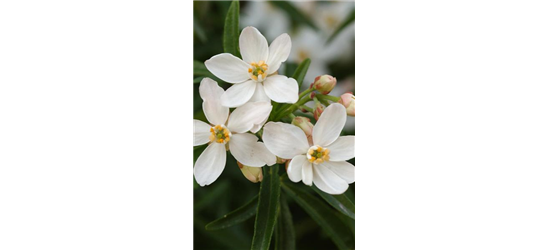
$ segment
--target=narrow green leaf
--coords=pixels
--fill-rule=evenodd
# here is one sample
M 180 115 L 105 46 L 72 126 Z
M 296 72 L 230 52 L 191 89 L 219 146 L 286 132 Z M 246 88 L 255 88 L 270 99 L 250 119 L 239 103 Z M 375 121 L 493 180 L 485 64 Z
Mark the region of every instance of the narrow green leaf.
M 193 17 L 193 29 L 194 33 L 202 43 L 206 42 L 207 40 L 207 38 L 204 30 L 194 15 Z
M 297 63 L 294 63 L 286 61 L 284 64 L 285 69 L 284 71 L 284 75 L 288 76 L 292 74 L 293 71 L 294 73 L 297 68 Z
M 290 196 L 313 218 L 332 240 L 340 250 L 354 249 L 354 235 L 350 228 L 341 219 L 336 211 L 328 206 L 323 201 L 304 191 L 297 187 L 296 185 L 285 182 L 283 182 L 282 185 L 283 190 Z
M 224 52 L 232 54 L 239 57 L 238 47 L 239 43 L 238 44 L 239 34 L 239 10 L 240 8 L 238 0 L 233 0 L 227 12 L 224 28 L 223 40 L 223 44 Z
M 297 81 L 299 87 L 300 86 L 301 86 L 304 79 L 308 70 L 311 60 L 308 58 L 301 62 L 295 71 L 292 77 L 293 78 Z
M 200 82 L 204 77 L 208 77 L 218 82 L 221 82 L 221 80 L 213 75 L 206 67 L 203 62 L 197 61 L 198 60 L 193 60 L 193 75 L 196 76 L 193 80 L 193 84 L 195 84 L 200 83 Z
M 225 192 L 225 190 L 229 187 L 229 183 L 226 181 L 219 181 L 209 186 L 208 185 L 209 191 L 208 195 L 204 196 L 203 195 L 201 200 L 195 200 L 194 203 L 194 210 L 197 211 L 219 199 Z
M 280 207 L 277 222 L 275 234 L 275 250 L 295 250 L 295 232 L 292 219 L 292 216 L 287 203 L 286 199 L 282 193 L 280 199 Z
M 197 77 L 193 79 L 193 84 L 200 83 L 203 78 L 204 77 Z
M 291 19 L 297 23 L 303 24 L 307 25 L 315 30 L 318 30 L 318 28 L 309 17 L 309 16 L 302 12 L 298 9 L 291 3 L 287 1 L 270 1 L 270 3 L 286 12 L 290 17 Z
M 343 214 L 353 219 L 355 219 L 355 209 L 354 205 L 350 199 L 344 194 L 338 195 L 331 195 L 324 192 L 318 189 L 317 187 L 313 186 L 313 190 L 317 193 L 326 201 L 333 207 L 339 211 Z
M 227 228 L 247 220 L 256 214 L 257 208 L 257 202 L 258 198 L 256 195 L 254 198 L 244 205 L 235 210 L 212 222 L 211 222 L 205 226 L 206 230 L 217 230 Z
M 353 9 L 348 15 L 346 18 L 334 32 L 329 38 L 326 43 L 328 43 L 328 44 L 343 30 L 355 20 L 355 10 Z
M 197 61 L 198 60 L 193 60 L 193 75 L 198 76 L 208 76 L 212 75 L 207 69 L 203 62 Z
M 198 215 L 196 213 L 193 218 L 194 225 L 195 229 L 195 234 L 203 234 L 208 237 L 209 237 L 216 242 L 224 245 L 223 249 L 230 250 L 237 250 L 248 249 L 250 245 L 248 237 L 243 237 L 239 234 L 234 231 L 229 229 L 227 230 L 220 230 L 213 233 L 205 231 L 204 226 L 205 228 L 206 221 Z
M 280 185 L 280 180 L 278 174 L 279 166 L 276 164 L 270 167 L 264 167 L 264 177 L 260 187 L 259 198 L 255 223 L 254 228 L 254 233 L 251 250 L 268 250 L 273 232 L 276 224 L 277 214 L 279 207 Z

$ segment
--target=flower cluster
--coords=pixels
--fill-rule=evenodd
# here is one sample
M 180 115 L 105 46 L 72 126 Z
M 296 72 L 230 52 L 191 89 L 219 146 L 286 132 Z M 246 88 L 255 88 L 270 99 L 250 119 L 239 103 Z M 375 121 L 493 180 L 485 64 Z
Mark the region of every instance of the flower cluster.
M 321 190 L 330 194 L 342 194 L 354 180 L 354 166 L 346 161 L 354 158 L 354 136 L 340 136 L 348 114 L 354 116 L 354 95 L 348 94 L 338 97 L 328 95 L 337 83 L 336 78 L 328 75 L 318 76 L 308 89 L 300 94 L 296 79 L 278 74 L 279 67 L 287 60 L 291 50 L 291 38 L 286 34 L 279 35 L 269 46 L 264 36 L 255 27 L 247 27 L 242 32 L 239 39 L 241 59 L 229 53 L 216 54 L 204 63 L 207 69 L 218 78 L 233 85 L 225 91 L 211 78 L 205 78 L 200 82 L 199 93 L 203 101 L 202 106 L 208 123 L 194 119 L 194 146 L 209 144 L 195 162 L 194 171 L 195 179 L 200 186 L 205 186 L 214 182 L 221 174 L 225 167 L 227 150 L 236 159 L 239 167 L 246 178 L 254 183 L 262 181 L 263 177 L 261 167 L 286 162 L 288 178 L 294 182 L 302 182 L 310 187 L 313 183 Z M 305 113 L 310 112 L 314 114 L 315 124 L 309 118 L 292 114 L 300 110 Z M 314 111 L 305 105 L 308 101 L 314 101 L 316 105 Z M 272 102 L 278 103 L 273 109 Z M 231 113 L 229 108 L 235 108 Z

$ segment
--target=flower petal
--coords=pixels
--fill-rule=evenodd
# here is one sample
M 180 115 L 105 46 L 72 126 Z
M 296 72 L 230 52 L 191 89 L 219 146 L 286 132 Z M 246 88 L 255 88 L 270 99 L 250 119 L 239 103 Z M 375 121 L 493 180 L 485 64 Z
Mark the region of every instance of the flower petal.
M 277 156 L 286 159 L 291 159 L 297 155 L 305 154 L 308 150 L 309 146 L 306 136 L 302 130 L 298 127 L 293 125 L 279 122 L 269 122 L 264 126 L 262 138 L 268 150 Z
M 266 102 L 270 103 L 271 101 L 269 97 L 265 94 L 264 88 L 262 84 L 256 84 L 256 89 L 253 96 L 252 97 L 248 102 Z M 257 124 L 254 124 L 252 128 L 251 127 L 250 132 L 255 133 L 256 133 L 260 130 L 267 120 L 268 116 L 263 121 Z
M 343 161 L 335 162 L 337 161 L 326 161 L 322 163 L 323 166 L 329 169 L 337 175 L 348 183 L 353 183 L 355 180 L 355 173 L 354 175 L 355 166 L 350 163 Z
M 332 143 L 338 138 L 345 124 L 347 116 L 346 111 L 344 106 L 338 103 L 331 103 L 322 113 L 318 120 L 313 129 L 313 141 L 315 145 L 324 146 L 330 145 Z
M 348 183 L 329 169 L 325 167 L 323 163 L 314 166 L 313 179 L 315 185 L 321 190 L 326 193 L 334 195 L 342 194 L 346 191 L 348 187 Z
M 193 146 L 196 146 L 204 144 L 208 142 L 209 142 L 209 137 L 211 134 L 210 130 L 211 126 L 208 124 L 204 122 L 197 120 L 192 120 L 194 121 L 193 134 L 194 139 Z
M 263 126 L 267 120 L 268 119 L 268 115 L 264 120 L 257 124 L 254 124 L 250 130 L 250 132 L 255 133 L 257 133 Z
M 257 62 L 262 60 L 266 62 L 268 58 L 269 54 L 269 50 L 267 40 L 255 27 L 249 26 L 244 28 L 240 36 L 239 41 L 239 45 L 241 54 L 244 61 L 248 63 Z
M 288 34 L 284 33 L 276 38 L 271 44 L 269 48 L 269 56 L 267 62 L 268 67 L 267 74 L 272 74 L 278 70 L 282 62 L 284 62 L 288 59 L 291 49 L 291 40 Z
M 330 161 L 345 161 L 351 159 L 355 157 L 355 136 L 342 136 L 337 139 L 331 144 L 326 147 L 330 150 L 330 151 L 329 158 L 330 156 Z
M 313 178 L 313 168 L 312 163 L 311 163 L 307 161 L 307 162 L 302 165 L 302 179 L 303 183 L 309 186 L 312 186 Z
M 302 169 L 303 165 L 307 164 L 309 165 L 312 163 L 308 162 L 306 155 L 297 155 L 289 162 L 287 172 L 289 179 L 294 182 L 298 182 L 302 180 Z
M 267 119 L 271 111 L 272 107 L 271 102 L 255 102 L 251 103 L 247 103 L 237 108 L 231 113 L 227 126 L 231 132 L 242 133 L 249 131 L 255 124 L 259 124 Z
M 250 79 L 248 72 L 250 65 L 238 58 L 229 53 L 222 53 L 212 57 L 204 63 L 207 69 L 213 74 L 222 80 L 231 83 L 240 83 Z
M 263 83 L 265 92 L 269 98 L 276 102 L 283 103 L 293 103 L 297 102 L 298 98 L 298 92 L 299 88 L 297 83 L 295 79 L 291 78 L 281 75 L 275 75 L 271 76 L 268 76 Z
M 225 166 L 226 160 L 226 152 L 225 145 L 220 143 L 211 143 L 198 158 L 195 164 L 194 168 L 194 172 L 195 178 L 197 182 L 200 186 L 204 186 L 208 185 L 212 183 L 219 177 L 223 170 Z
M 237 107 L 242 105 L 249 101 L 253 95 L 255 91 L 257 83 L 251 80 L 250 80 L 243 83 L 235 84 L 227 89 L 225 93 L 221 97 L 221 105 L 228 107 Z
M 249 101 L 250 102 L 270 102 L 271 100 L 266 94 L 264 89 L 263 84 L 257 84 L 256 87 L 256 89 L 253 95 Z
M 201 82 L 199 88 L 199 92 L 201 97 L 204 101 L 202 105 L 206 117 L 209 122 L 215 125 L 224 124 L 227 120 L 229 112 L 229 108 L 225 107 L 221 105 L 220 99 L 224 92 L 222 88 L 218 86 L 217 82 L 209 78 L 204 78 Z
M 256 147 L 258 156 L 267 164 L 265 165 L 271 166 L 275 164 L 276 162 L 276 156 L 270 152 L 262 142 L 256 142 Z
M 249 166 L 256 167 L 260 167 L 265 165 L 265 161 L 261 158 L 261 154 L 257 151 L 257 142 L 258 138 L 254 135 L 246 133 L 242 134 L 233 134 L 230 139 L 229 144 L 229 148 L 231 153 L 235 159 L 244 165 Z

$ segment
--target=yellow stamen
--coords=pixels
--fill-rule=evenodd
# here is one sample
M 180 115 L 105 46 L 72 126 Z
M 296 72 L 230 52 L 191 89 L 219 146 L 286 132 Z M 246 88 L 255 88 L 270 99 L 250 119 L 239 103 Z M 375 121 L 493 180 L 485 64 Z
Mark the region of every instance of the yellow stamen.
M 328 148 L 324 148 L 320 146 L 313 146 L 308 149 L 307 154 L 308 161 L 315 164 L 319 164 L 325 161 L 329 161 L 330 157 L 329 156 L 330 151 Z
M 232 134 L 231 133 L 225 126 L 221 125 L 216 125 L 210 129 L 211 134 L 210 134 L 209 138 L 211 142 L 222 143 L 226 143 L 229 141 Z
M 267 76 L 268 65 L 265 63 L 266 62 L 262 60 L 256 63 L 254 62 L 250 63 L 250 67 L 251 66 L 248 70 L 248 72 L 251 78 L 256 81 L 263 81 Z

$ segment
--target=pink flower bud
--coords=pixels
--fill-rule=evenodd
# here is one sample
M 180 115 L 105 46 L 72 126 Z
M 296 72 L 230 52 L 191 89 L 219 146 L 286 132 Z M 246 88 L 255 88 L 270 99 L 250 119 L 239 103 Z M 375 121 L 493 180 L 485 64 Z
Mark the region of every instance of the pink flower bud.
M 237 161 L 237 164 L 245 177 L 250 181 L 254 183 L 261 182 L 263 178 L 263 171 L 261 167 L 251 167 L 244 165 Z
M 292 120 L 292 124 L 298 127 L 303 130 L 303 131 L 307 137 L 307 138 L 312 144 L 312 133 L 314 125 L 311 123 L 309 118 L 305 117 L 297 116 Z
M 315 78 L 315 80 L 313 84 L 313 88 L 319 91 L 320 93 L 325 95 L 331 92 L 335 86 L 337 82 L 336 78 L 329 75 L 323 75 Z
M 323 106 L 319 103 L 318 102 L 315 106 L 313 114 L 315 119 L 318 120 L 320 116 L 324 110 L 324 106 Z
M 341 96 L 339 101 L 338 102 L 345 106 L 347 113 L 350 116 L 355 116 L 355 96 L 351 93 L 349 92 L 342 95 Z

